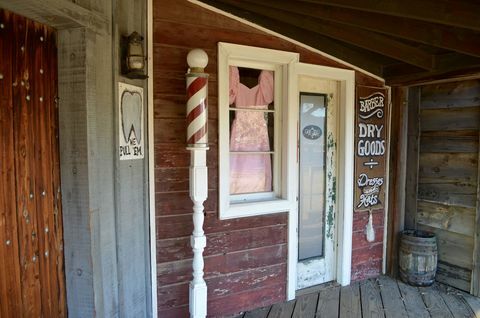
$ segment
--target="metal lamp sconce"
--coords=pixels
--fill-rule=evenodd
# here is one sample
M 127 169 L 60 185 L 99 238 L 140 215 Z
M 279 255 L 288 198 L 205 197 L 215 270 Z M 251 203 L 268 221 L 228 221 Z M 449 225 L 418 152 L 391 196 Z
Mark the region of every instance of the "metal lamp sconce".
M 144 54 L 143 47 L 143 37 L 136 32 L 132 32 L 128 37 L 122 36 L 121 50 L 122 54 L 121 71 L 123 76 L 133 79 L 145 79 L 149 77 L 144 72 L 146 58 Z

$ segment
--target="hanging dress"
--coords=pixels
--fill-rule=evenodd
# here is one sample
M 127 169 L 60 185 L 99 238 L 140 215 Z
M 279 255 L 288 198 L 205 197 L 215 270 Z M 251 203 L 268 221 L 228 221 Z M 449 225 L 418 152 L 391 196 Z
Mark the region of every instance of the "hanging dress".
M 264 192 L 268 192 L 272 191 L 272 179 L 271 158 L 270 154 L 242 154 L 230 153 L 230 193 L 234 194 Z M 260 111 L 245 111 L 237 110 L 231 126 L 230 147 L 230 152 L 257 152 L 270 151 L 267 121 L 265 117 L 266 112 Z M 262 71 L 259 76 L 258 83 L 255 87 L 250 88 L 240 82 L 239 71 L 237 67 L 231 66 L 229 78 L 229 104 L 234 107 L 245 109 L 267 110 L 269 104 L 273 101 L 274 91 L 274 83 L 273 72 L 269 71 Z

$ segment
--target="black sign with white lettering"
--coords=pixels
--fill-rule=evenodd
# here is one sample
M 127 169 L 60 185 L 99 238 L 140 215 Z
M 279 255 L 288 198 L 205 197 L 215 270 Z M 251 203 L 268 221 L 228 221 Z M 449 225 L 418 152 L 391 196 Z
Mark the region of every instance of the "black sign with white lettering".
M 356 113 L 355 142 L 355 211 L 361 211 L 379 209 L 384 207 L 386 170 L 387 130 L 387 108 L 386 89 L 358 86 L 357 90 Z

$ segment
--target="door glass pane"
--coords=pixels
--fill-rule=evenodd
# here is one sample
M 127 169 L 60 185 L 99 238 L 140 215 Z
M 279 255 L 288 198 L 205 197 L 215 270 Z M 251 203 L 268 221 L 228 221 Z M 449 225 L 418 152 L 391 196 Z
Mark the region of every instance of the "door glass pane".
M 303 260 L 315 257 L 322 257 L 324 254 L 324 231 L 325 209 L 325 175 L 326 167 L 325 163 L 326 145 L 326 95 L 320 94 L 316 94 L 300 93 L 300 127 L 299 173 L 299 260 Z

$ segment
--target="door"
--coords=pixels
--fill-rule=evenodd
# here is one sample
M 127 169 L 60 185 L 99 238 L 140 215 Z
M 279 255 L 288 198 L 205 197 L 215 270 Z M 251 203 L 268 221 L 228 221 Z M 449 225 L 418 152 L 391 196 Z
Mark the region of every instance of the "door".
M 297 290 L 331 281 L 336 279 L 335 265 L 336 261 L 336 253 L 335 249 L 336 237 L 336 160 L 337 129 L 336 118 L 338 99 L 338 82 L 305 75 L 298 75 L 298 98 L 299 102 L 298 113 L 298 182 L 298 241 Z
M 0 9 L 0 103 L 0 164 L 2 168 L 0 183 L 0 317 L 66 317 L 63 259 L 63 240 L 59 174 L 58 131 L 58 120 L 55 100 L 57 92 L 57 72 L 55 30 Z

